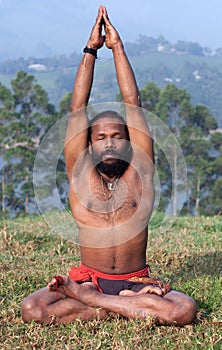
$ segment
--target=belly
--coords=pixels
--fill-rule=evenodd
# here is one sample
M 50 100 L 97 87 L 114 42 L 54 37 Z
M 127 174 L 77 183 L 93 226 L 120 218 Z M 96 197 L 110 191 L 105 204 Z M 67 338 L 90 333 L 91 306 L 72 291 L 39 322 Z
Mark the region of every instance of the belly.
M 146 261 L 147 230 L 146 228 L 145 230 L 137 235 L 132 239 L 128 241 L 117 246 L 106 248 L 93 248 L 81 247 L 81 261 L 87 266 L 105 273 L 112 274 L 121 274 L 139 270 L 145 267 Z

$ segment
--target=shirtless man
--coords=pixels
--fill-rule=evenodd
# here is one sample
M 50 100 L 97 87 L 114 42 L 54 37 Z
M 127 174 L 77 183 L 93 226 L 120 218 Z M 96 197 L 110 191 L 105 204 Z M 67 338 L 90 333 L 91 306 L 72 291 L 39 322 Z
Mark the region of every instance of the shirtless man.
M 69 276 L 57 276 L 44 288 L 30 295 L 23 301 L 21 309 L 22 317 L 25 322 L 33 320 L 42 323 L 67 323 L 79 318 L 85 320 L 105 318 L 114 313 L 125 317 L 146 319 L 150 314 L 161 324 L 173 324 L 184 325 L 192 322 L 196 314 L 196 304 L 190 297 L 180 292 L 168 290 L 167 286 L 148 278 L 148 269 L 146 265 L 146 250 L 148 234 L 148 222 L 152 211 L 154 195 L 152 178 L 154 169 L 153 162 L 153 145 L 145 119 L 142 112 L 139 93 L 132 69 L 125 53 L 123 44 L 118 33 L 109 20 L 106 9 L 100 5 L 96 22 L 93 28 L 76 76 L 71 105 L 71 111 L 65 146 L 65 153 L 67 172 L 70 184 L 69 198 L 73 216 L 78 226 L 81 256 L 81 264 L 79 268 L 72 268 L 69 272 Z M 126 109 L 126 124 L 116 112 L 106 111 L 98 115 L 91 123 L 90 130 L 86 110 L 92 85 L 96 52 L 105 44 L 108 49 L 112 50 L 118 82 Z M 101 35 L 104 27 L 105 36 Z

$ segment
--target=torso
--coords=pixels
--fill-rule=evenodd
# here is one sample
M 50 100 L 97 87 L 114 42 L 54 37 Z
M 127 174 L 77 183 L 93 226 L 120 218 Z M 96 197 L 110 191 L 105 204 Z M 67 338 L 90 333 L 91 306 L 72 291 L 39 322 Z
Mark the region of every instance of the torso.
M 138 167 L 132 161 L 133 167 L 131 164 L 118 181 L 114 191 L 110 192 L 98 173 L 93 167 L 89 158 L 86 158 L 84 165 L 77 175 L 73 177 L 70 186 L 69 198 L 73 216 L 78 226 L 81 251 L 81 259 L 84 264 L 90 267 L 106 273 L 120 274 L 139 270 L 145 266 L 146 260 L 146 248 L 148 231 L 147 226 L 152 210 L 154 196 L 152 178 L 153 169 L 146 171 L 137 171 Z

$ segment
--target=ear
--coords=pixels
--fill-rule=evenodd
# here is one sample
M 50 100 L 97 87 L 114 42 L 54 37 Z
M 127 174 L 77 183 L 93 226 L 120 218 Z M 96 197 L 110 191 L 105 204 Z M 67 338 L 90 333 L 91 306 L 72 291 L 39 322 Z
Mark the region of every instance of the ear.
M 93 143 L 89 142 L 89 147 L 88 145 L 89 153 L 90 154 L 92 154 L 92 144 Z

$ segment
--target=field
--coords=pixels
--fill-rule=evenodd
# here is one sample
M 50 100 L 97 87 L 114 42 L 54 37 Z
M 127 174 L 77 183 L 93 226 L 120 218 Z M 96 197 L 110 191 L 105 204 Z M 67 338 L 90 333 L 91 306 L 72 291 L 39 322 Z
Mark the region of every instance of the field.
M 11 221 L 1 221 L 0 263 L 1 278 L 0 287 L 1 301 L 0 320 L 1 324 L 0 349 L 6 350 L 11 349 L 101 349 L 149 349 L 153 350 L 162 349 L 222 349 L 222 318 L 221 293 L 222 241 L 222 217 L 180 217 L 167 232 L 160 234 L 158 229 L 159 223 L 158 218 L 151 224 L 149 243 L 147 251 L 147 260 L 151 266 L 153 275 L 170 281 L 174 289 L 187 293 L 197 301 L 198 307 L 197 319 L 193 324 L 184 327 L 164 326 L 156 326 L 151 318 L 145 321 L 137 320 L 128 320 L 118 317 L 104 321 L 97 321 L 83 322 L 79 319 L 74 323 L 68 325 L 44 326 L 34 323 L 24 325 L 20 315 L 20 302 L 30 293 L 46 285 L 50 278 L 56 274 L 66 273 L 72 264 L 77 264 L 80 258 L 78 245 L 54 235 L 40 216 L 22 218 Z

